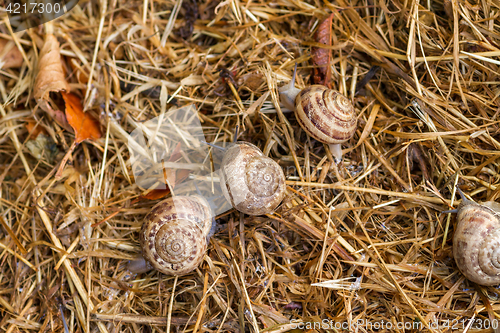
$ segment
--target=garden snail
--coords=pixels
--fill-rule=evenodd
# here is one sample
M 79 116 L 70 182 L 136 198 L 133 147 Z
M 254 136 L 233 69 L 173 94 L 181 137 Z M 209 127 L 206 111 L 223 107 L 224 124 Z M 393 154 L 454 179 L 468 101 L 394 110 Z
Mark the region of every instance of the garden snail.
M 201 196 L 175 196 L 166 199 L 155 205 L 151 211 L 145 218 L 140 234 L 140 242 L 144 259 L 160 272 L 171 275 L 181 275 L 189 273 L 200 264 L 205 254 L 207 246 L 207 236 L 211 228 L 213 215 L 209 203 Z
M 458 267 L 464 276 L 468 279 L 478 284 L 488 286 L 500 284 L 500 217 L 497 212 L 500 212 L 500 203 L 489 201 L 482 204 L 479 204 L 467 199 L 457 186 L 462 201 L 456 210 L 447 211 L 457 213 L 457 227 L 454 234 L 453 241 L 453 254 Z
M 286 186 L 285 185 L 285 176 L 281 167 L 272 159 L 264 155 L 260 149 L 251 143 L 239 141 L 235 141 L 226 148 L 219 147 L 212 144 L 209 144 L 224 151 L 220 175 L 221 175 L 221 186 L 223 194 L 227 201 L 236 209 L 241 212 L 251 215 L 262 215 L 274 211 L 284 198 Z
M 289 83 L 279 89 L 281 104 L 290 110 L 294 110 L 297 120 L 306 133 L 318 141 L 328 144 L 332 153 L 335 158 L 337 163 L 341 161 L 342 155 L 341 144 L 347 141 L 353 137 L 356 130 L 357 120 L 354 107 L 347 97 L 336 91 L 321 85 L 313 85 L 300 90 L 294 86 L 296 75 L 297 65 L 296 63 L 292 79 Z

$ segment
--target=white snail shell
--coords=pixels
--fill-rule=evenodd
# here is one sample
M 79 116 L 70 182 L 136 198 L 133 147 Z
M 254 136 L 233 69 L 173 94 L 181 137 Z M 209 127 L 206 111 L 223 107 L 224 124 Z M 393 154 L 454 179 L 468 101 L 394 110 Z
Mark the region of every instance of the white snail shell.
M 230 145 L 223 156 L 221 171 L 221 185 L 224 196 L 230 202 L 233 207 L 242 212 L 251 215 L 261 215 L 273 212 L 283 199 L 286 189 L 285 182 L 285 177 L 282 168 L 273 160 L 263 154 L 259 148 L 252 144 L 247 142 L 237 142 Z
M 205 254 L 207 246 L 207 236 L 211 227 L 213 214 L 209 204 L 204 198 L 197 196 L 175 196 L 166 199 L 157 204 L 145 218 L 140 234 L 140 240 L 143 257 L 158 271 L 171 275 L 181 275 L 189 273 L 200 264 Z
M 500 284 L 500 220 L 499 216 L 500 208 L 500 204 L 493 202 L 487 202 L 479 204 L 464 198 L 463 199 L 457 210 L 457 227 L 454 234 L 453 241 L 453 254 L 458 267 L 464 276 L 468 279 L 478 284 L 488 286 Z

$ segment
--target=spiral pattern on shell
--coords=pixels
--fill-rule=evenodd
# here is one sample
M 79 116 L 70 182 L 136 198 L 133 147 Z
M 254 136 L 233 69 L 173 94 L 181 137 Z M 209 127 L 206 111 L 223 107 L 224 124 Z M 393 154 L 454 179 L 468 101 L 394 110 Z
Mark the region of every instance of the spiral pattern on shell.
M 227 149 L 222 162 L 221 174 L 222 190 L 226 199 L 230 202 L 233 207 L 242 212 L 251 215 L 260 215 L 272 212 L 282 202 L 285 192 L 285 178 L 282 168 L 273 160 L 263 155 L 259 148 L 247 142 L 238 142 Z
M 252 157 L 245 166 L 246 182 L 249 190 L 255 195 L 259 197 L 271 197 L 276 191 L 280 183 L 276 178 L 280 176 L 280 171 L 281 169 L 272 159 L 259 157 Z
M 467 279 L 479 284 L 488 286 L 500 284 L 500 219 L 497 214 L 497 212 L 486 206 L 475 203 L 470 200 L 461 204 L 458 209 L 457 219 L 458 223 L 453 240 L 453 254 L 459 269 Z
M 211 226 L 212 211 L 205 199 L 197 196 L 178 196 L 169 198 L 154 206 L 152 210 L 145 218 L 140 234 L 140 240 L 143 256 L 157 270 L 170 275 L 181 275 L 189 273 L 200 264 L 206 251 L 207 243 L 206 238 Z
M 338 92 L 321 85 L 312 85 L 302 90 L 297 96 L 295 102 L 295 112 L 297 120 L 303 129 L 313 138 L 321 142 L 329 144 L 336 144 L 345 142 L 354 136 L 357 124 L 357 120 L 354 107 L 348 98 Z

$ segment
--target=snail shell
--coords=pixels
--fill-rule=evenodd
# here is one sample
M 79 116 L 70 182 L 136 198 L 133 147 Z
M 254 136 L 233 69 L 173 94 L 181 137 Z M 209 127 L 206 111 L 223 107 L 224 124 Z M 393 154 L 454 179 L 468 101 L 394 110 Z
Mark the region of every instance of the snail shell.
M 259 148 L 252 144 L 247 142 L 237 142 L 230 145 L 226 151 L 222 160 L 221 177 L 221 185 L 224 196 L 230 202 L 233 207 L 242 212 L 251 215 L 261 215 L 273 212 L 281 202 L 285 194 L 285 177 L 282 168 L 273 160 L 263 154 Z
M 478 284 L 488 286 L 500 284 L 500 219 L 498 213 L 500 210 L 500 204 L 493 202 L 486 202 L 482 204 L 478 204 L 463 197 L 463 199 L 457 210 L 457 218 L 458 224 L 453 239 L 453 254 L 458 267 L 464 276 L 468 279 Z
M 349 140 L 354 136 L 357 125 L 357 119 L 355 109 L 349 99 L 342 94 L 336 91 L 321 85 L 312 85 L 301 90 L 294 87 L 297 66 L 295 66 L 294 73 L 291 81 L 286 85 L 279 89 L 281 102 L 287 108 L 294 111 L 299 124 L 310 136 L 319 141 L 328 144 L 332 153 L 339 163 L 342 157 L 341 144 Z
M 197 196 L 177 196 L 168 198 L 155 205 L 151 211 L 145 218 L 140 234 L 140 240 L 143 257 L 158 271 L 171 275 L 182 275 L 193 271 L 201 262 L 207 249 L 207 236 L 211 227 L 213 213 L 208 203 L 204 198 Z
M 303 129 L 312 137 L 321 142 L 329 144 L 337 144 L 345 142 L 352 138 L 356 130 L 357 120 L 355 110 L 348 98 L 336 91 L 320 85 L 312 85 L 300 91 L 295 100 L 295 112 L 297 120 Z

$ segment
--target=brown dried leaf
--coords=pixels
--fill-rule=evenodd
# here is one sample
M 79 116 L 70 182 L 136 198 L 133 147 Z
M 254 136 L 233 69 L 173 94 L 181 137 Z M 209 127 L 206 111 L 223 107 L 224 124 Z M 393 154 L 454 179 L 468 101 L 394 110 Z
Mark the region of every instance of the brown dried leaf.
M 313 81 L 316 84 L 321 84 L 329 86 L 331 73 L 329 73 L 329 68 L 328 64 L 330 63 L 331 55 L 331 49 L 329 49 L 318 47 L 313 47 L 311 53 L 312 51 L 312 57 L 313 65 L 315 66 L 314 70 Z M 316 32 L 315 37 L 316 42 L 326 45 L 331 46 L 331 30 L 332 24 L 333 14 L 332 14 L 322 22 L 319 26 Z
M 41 108 L 50 115 L 52 119 L 54 119 L 57 124 L 66 130 L 70 132 L 74 132 L 72 128 L 68 123 L 65 113 L 57 108 L 56 106 L 55 110 L 47 101 L 42 101 L 40 105 Z
M 170 188 L 168 187 L 165 189 L 155 189 L 151 191 L 144 195 L 139 196 L 137 199 L 132 202 L 133 203 L 143 200 L 155 200 L 160 199 L 167 196 L 170 192 Z M 186 179 L 187 179 L 191 171 L 184 169 L 175 170 L 167 169 L 174 172 L 175 181 L 173 183 L 170 177 L 173 176 L 172 175 L 167 178 L 171 184 L 174 188 L 176 184 L 181 182 Z
M 22 54 L 17 47 L 13 41 L 8 41 L 0 38 L 0 68 L 6 69 L 9 68 L 16 68 L 21 67 L 24 60 Z
M 133 203 L 137 202 L 141 200 L 155 200 L 160 199 L 167 196 L 170 192 L 170 188 L 165 188 L 167 189 L 156 189 L 149 192 L 145 195 L 142 195 L 137 198 Z
M 43 134 L 48 135 L 47 132 L 44 127 L 35 121 L 36 120 L 27 120 L 25 126 L 29 133 L 29 138 L 31 139 L 35 139 L 37 138 L 39 134 Z
M 66 119 L 69 124 L 73 129 L 75 133 L 75 141 L 79 143 L 87 139 L 99 139 L 101 135 L 99 124 L 91 115 L 83 111 L 83 108 L 79 97 L 71 93 L 67 93 L 62 91 L 61 94 L 65 102 L 66 106 Z
M 237 82 L 239 87 L 240 86 L 246 85 L 244 86 L 252 91 L 257 91 L 257 90 L 265 81 L 263 75 L 260 73 L 255 72 L 251 72 L 243 75 L 239 78 Z
M 38 64 L 38 72 L 35 80 L 34 95 L 36 99 L 48 100 L 50 92 L 70 91 L 70 87 L 65 78 L 64 70 L 61 61 L 59 42 L 53 34 L 46 35 L 44 45 L 40 53 Z

